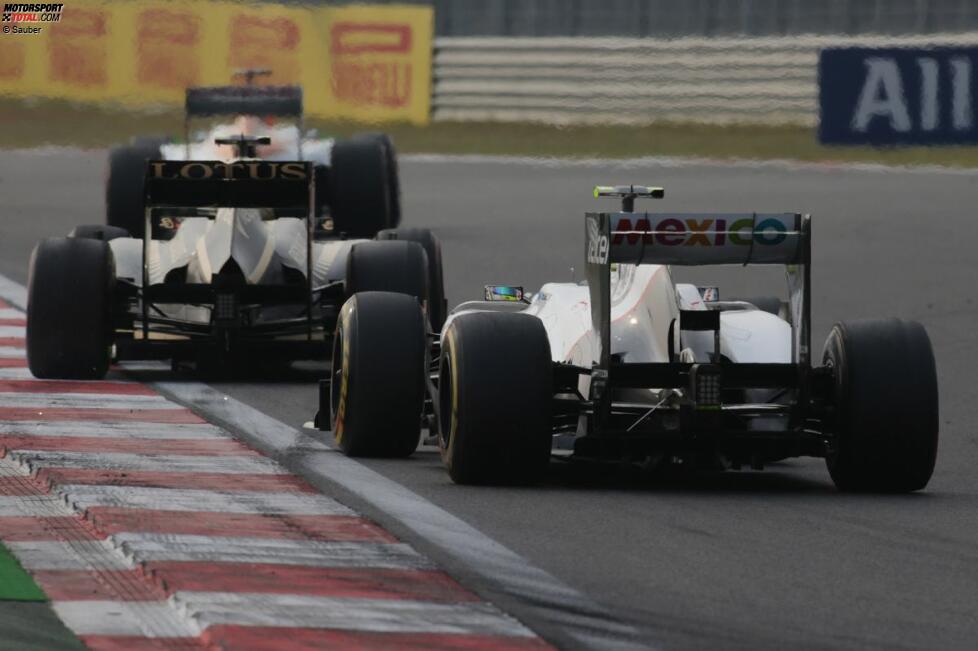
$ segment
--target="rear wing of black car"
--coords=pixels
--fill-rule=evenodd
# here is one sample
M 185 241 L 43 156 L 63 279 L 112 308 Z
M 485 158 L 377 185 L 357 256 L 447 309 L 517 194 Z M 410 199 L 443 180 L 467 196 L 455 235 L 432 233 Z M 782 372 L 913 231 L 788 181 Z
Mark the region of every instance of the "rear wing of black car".
M 630 211 L 634 197 L 655 197 L 651 192 L 618 192 L 618 188 L 598 188 L 595 196 L 621 196 L 625 210 L 618 212 L 587 213 L 585 217 L 585 263 L 591 301 L 592 326 L 599 344 L 591 379 L 597 382 L 598 394 L 624 380 L 635 386 L 645 386 L 644 382 L 658 382 L 657 387 L 667 386 L 689 370 L 675 360 L 665 364 L 630 365 L 613 363 L 611 356 L 611 268 L 616 264 L 709 265 L 784 265 L 787 273 L 792 333 L 792 365 L 748 365 L 752 380 L 762 384 L 781 382 L 785 377 L 804 376 L 798 369 L 810 367 L 811 224 L 809 216 L 796 213 L 643 213 Z M 711 310 L 680 310 L 678 322 L 673 325 L 681 330 L 713 330 L 719 347 L 720 311 Z M 610 394 L 597 401 L 610 407 Z M 638 380 L 634 374 L 640 370 L 644 377 Z M 715 361 L 719 363 L 720 351 L 715 350 Z
M 144 205 L 147 209 L 160 208 L 273 208 L 299 212 L 308 212 L 311 220 L 314 214 L 315 198 L 315 167 L 311 162 L 297 161 L 240 160 L 231 162 L 219 161 L 188 161 L 155 160 L 147 162 Z

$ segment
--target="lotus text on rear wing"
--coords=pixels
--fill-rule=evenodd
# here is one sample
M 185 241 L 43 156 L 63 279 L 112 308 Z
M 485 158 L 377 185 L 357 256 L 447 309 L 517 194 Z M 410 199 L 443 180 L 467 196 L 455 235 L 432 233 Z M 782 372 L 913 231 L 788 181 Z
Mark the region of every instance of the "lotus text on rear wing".
M 190 162 L 168 161 L 152 161 L 148 167 L 148 174 L 152 180 L 202 180 L 303 181 L 308 180 L 308 166 L 301 162 L 277 162 L 259 161 L 226 163 L 218 161 L 200 161 Z

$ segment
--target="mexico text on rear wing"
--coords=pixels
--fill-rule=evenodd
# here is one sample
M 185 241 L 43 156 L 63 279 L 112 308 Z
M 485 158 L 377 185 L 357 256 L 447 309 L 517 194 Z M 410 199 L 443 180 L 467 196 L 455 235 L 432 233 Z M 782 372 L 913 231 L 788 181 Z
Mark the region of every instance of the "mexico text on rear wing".
M 594 197 L 619 197 L 622 202 L 622 211 L 613 213 L 587 213 L 588 261 L 637 264 L 702 265 L 723 264 L 778 264 L 791 265 L 805 262 L 809 244 L 807 217 L 796 213 L 637 213 L 633 211 L 635 198 L 664 198 L 664 188 L 651 186 L 626 185 L 622 186 L 597 186 L 594 190 Z
M 619 381 L 636 370 L 613 364 L 610 353 L 611 309 L 610 277 L 613 264 L 714 265 L 784 265 L 787 272 L 792 333 L 792 365 L 760 365 L 751 371 L 762 382 L 796 374 L 795 368 L 810 366 L 810 293 L 811 229 L 809 216 L 795 213 L 646 213 L 623 211 L 611 213 L 587 213 L 585 219 L 585 249 L 587 276 L 591 298 L 592 324 L 599 343 L 593 375 L 601 382 L 613 387 L 616 381 L 609 377 L 617 372 Z M 717 310 L 695 311 L 680 310 L 678 322 L 672 325 L 678 330 L 714 330 L 719 347 L 720 314 Z M 669 378 L 685 371 L 682 363 L 644 364 L 641 372 L 645 377 Z M 599 196 L 621 196 L 627 209 L 627 199 L 655 196 L 649 193 L 622 192 L 601 192 Z M 714 353 L 719 360 L 721 350 Z
M 772 214 L 756 213 L 605 213 L 609 240 L 609 261 L 633 264 L 706 265 L 721 264 L 794 264 L 803 262 L 807 237 L 803 229 L 804 218 L 801 214 L 783 213 Z

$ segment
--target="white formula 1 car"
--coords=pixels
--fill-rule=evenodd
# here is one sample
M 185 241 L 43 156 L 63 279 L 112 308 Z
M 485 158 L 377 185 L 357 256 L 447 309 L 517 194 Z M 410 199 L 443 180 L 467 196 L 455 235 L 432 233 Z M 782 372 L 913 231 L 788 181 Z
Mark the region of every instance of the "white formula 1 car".
M 621 212 L 586 214 L 586 284 L 549 283 L 529 298 L 517 287 L 486 286 L 486 301 L 460 304 L 450 315 L 439 337 L 426 338 L 420 308 L 405 297 L 386 293 L 361 293 L 350 298 L 340 312 L 331 380 L 321 382 L 319 428 L 332 431 L 340 447 L 350 455 L 407 455 L 416 448 L 423 422 L 435 433 L 452 480 L 461 483 L 527 482 L 543 477 L 552 458 L 658 466 L 752 468 L 796 456 L 824 457 L 836 486 L 851 490 L 910 491 L 924 488 L 933 473 L 938 439 L 938 397 L 935 364 L 928 336 L 921 324 L 893 319 L 840 322 L 831 331 L 819 364 L 812 364 L 810 338 L 811 218 L 798 214 L 664 214 L 632 212 L 635 198 L 663 196 L 660 188 L 621 186 L 596 189 L 596 195 L 621 197 Z M 674 283 L 669 265 L 718 265 L 785 265 L 789 289 L 788 302 L 719 301 L 717 289 Z
M 227 141 L 240 135 L 270 138 L 256 146 L 254 156 L 268 161 L 308 161 L 317 166 L 318 196 L 322 210 L 315 234 L 320 237 L 342 234 L 351 237 L 373 237 L 379 230 L 398 227 L 401 219 L 400 196 L 396 153 L 391 139 L 383 133 L 365 133 L 346 139 L 317 138 L 303 129 L 303 94 L 300 86 L 261 86 L 253 84 L 255 77 L 270 74 L 268 69 L 249 69 L 235 73 L 245 78 L 247 85 L 188 88 L 186 92 L 183 143 L 173 143 L 166 137 L 142 137 L 110 150 L 105 189 L 106 224 L 124 229 L 134 237 L 142 237 L 145 162 L 149 160 L 228 160 L 236 156 L 234 146 Z M 160 217 L 152 222 L 153 239 L 169 238 L 181 222 L 172 218 Z M 195 135 L 191 130 L 195 120 L 233 116 L 232 122 L 212 125 Z

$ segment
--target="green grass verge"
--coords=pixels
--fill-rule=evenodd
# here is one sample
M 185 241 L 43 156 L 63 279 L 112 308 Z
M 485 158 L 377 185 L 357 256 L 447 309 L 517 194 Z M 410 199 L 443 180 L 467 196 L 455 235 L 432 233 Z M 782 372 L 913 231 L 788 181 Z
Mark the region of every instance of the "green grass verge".
M 0 649 L 22 651 L 85 651 L 86 648 L 76 636 L 57 616 L 44 593 L 4 546 L 0 543 Z
M 910 148 L 830 147 L 819 144 L 812 128 L 769 126 L 709 126 L 689 124 L 658 124 L 640 127 L 615 125 L 563 127 L 527 124 L 438 122 L 425 127 L 401 124 L 369 126 L 309 119 L 309 126 L 326 135 L 344 136 L 359 131 L 382 128 L 393 136 L 400 153 L 492 154 L 579 158 L 630 158 L 648 156 L 695 157 L 718 159 L 787 159 L 828 162 L 871 162 L 895 165 L 942 165 L 960 167 L 978 167 L 978 147 L 916 147 Z M 133 113 L 59 101 L 25 101 L 0 99 L 0 119 L 6 128 L 0 131 L 0 148 L 18 148 L 57 145 L 101 147 L 125 141 L 134 135 L 181 134 L 182 114 L 175 110 Z
M 44 593 L 35 583 L 28 573 L 21 567 L 19 563 L 7 549 L 0 545 L 0 601 L 47 601 Z

